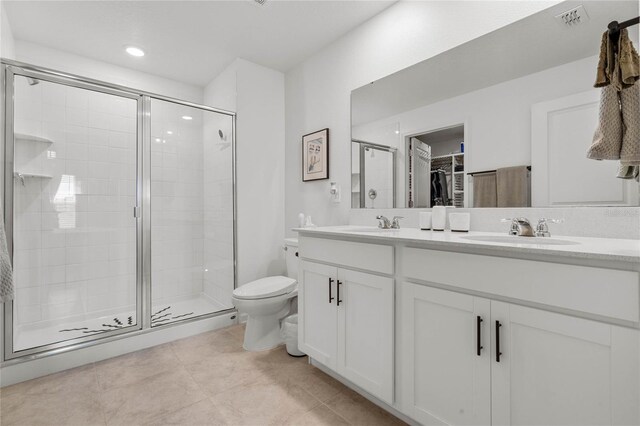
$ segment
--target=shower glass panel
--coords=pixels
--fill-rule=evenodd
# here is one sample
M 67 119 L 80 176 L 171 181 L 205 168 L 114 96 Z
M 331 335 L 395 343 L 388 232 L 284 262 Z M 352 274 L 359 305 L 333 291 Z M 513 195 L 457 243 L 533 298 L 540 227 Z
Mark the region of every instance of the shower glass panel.
M 390 150 L 370 145 L 370 146 L 361 144 L 361 150 L 362 172 L 360 177 L 361 181 L 361 199 L 364 198 L 362 207 L 369 208 L 395 208 L 395 185 L 394 176 L 395 170 L 394 166 L 395 156 L 395 151 Z
M 45 346 L 54 347 L 72 339 L 81 341 L 138 328 L 139 318 L 137 307 L 137 222 L 133 214 L 137 193 L 137 129 L 138 101 L 135 96 L 125 96 L 64 84 L 15 74 L 13 122 L 6 125 L 13 128 L 13 143 L 7 140 L 7 153 L 13 152 L 13 256 L 16 293 L 12 308 L 13 351 L 17 352 Z M 11 192 L 10 169 L 6 189 Z
M 160 99 L 150 98 L 151 124 L 151 173 L 151 325 L 156 326 L 233 308 L 232 297 L 234 286 L 234 241 L 233 116 Z

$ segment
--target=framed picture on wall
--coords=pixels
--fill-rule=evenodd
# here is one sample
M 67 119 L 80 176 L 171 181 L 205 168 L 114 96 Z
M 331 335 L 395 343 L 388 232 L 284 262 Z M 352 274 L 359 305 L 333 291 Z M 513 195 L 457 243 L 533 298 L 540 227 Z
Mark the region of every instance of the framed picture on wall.
M 302 178 L 303 182 L 326 179 L 329 179 L 329 129 L 327 128 L 302 136 L 302 161 L 303 169 Z

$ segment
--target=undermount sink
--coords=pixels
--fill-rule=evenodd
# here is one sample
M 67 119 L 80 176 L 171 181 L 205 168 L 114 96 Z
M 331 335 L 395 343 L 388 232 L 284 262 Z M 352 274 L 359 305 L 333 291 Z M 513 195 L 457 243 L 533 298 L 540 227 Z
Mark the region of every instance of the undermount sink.
M 576 245 L 580 243 L 572 241 L 552 238 L 544 237 L 533 237 L 511 236 L 506 235 L 502 236 L 465 236 L 460 238 L 473 241 L 518 244 L 541 245 Z

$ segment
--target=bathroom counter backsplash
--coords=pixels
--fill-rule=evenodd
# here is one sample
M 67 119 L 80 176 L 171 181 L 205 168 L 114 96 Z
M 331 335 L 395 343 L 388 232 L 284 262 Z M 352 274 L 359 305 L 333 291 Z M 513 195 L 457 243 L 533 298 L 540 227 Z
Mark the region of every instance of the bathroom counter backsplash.
M 416 244 L 428 249 L 454 250 L 458 249 L 479 254 L 500 255 L 525 258 L 557 260 L 561 258 L 613 262 L 622 262 L 630 265 L 632 269 L 640 268 L 640 240 L 608 238 L 581 237 L 554 235 L 547 240 L 552 244 L 536 244 L 527 237 L 508 236 L 506 232 L 484 232 L 474 231 L 466 232 L 436 231 L 423 231 L 416 228 L 402 228 L 398 230 L 378 230 L 369 224 L 368 226 L 352 225 L 305 228 L 297 228 L 293 230 L 304 236 L 348 237 L 375 242 L 400 242 Z M 535 238 L 540 242 L 546 238 Z M 499 241 L 490 241 L 495 238 Z
M 508 224 L 500 222 L 502 218 L 527 217 L 534 226 L 539 218 L 555 219 L 563 219 L 562 223 L 548 225 L 552 236 L 589 237 L 640 240 L 640 207 L 597 207 L 535 208 L 496 208 L 466 209 L 447 207 L 447 215 L 452 212 L 469 212 L 471 216 L 470 230 L 474 231 L 506 233 L 508 229 Z M 373 226 L 377 225 L 376 215 L 383 215 L 389 218 L 402 215 L 401 228 L 418 228 L 419 212 L 424 211 L 431 211 L 431 209 L 351 209 L 349 215 L 349 225 Z M 447 230 L 449 225 L 447 220 Z

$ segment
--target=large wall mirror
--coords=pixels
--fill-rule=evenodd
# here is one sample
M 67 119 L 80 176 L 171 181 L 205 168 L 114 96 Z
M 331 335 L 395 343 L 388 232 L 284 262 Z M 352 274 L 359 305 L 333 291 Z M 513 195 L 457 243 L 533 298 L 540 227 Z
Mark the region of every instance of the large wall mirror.
M 639 185 L 636 179 L 619 178 L 619 161 L 598 161 L 586 158 L 599 120 L 600 89 L 594 88 L 602 35 L 611 21 L 624 21 L 639 16 L 638 1 L 586 1 L 562 3 L 353 91 L 351 101 L 352 145 L 351 204 L 353 208 L 427 208 L 437 205 L 462 207 L 639 206 Z M 638 26 L 628 28 L 631 41 L 638 49 Z M 640 117 L 634 117 L 634 127 L 638 130 Z

